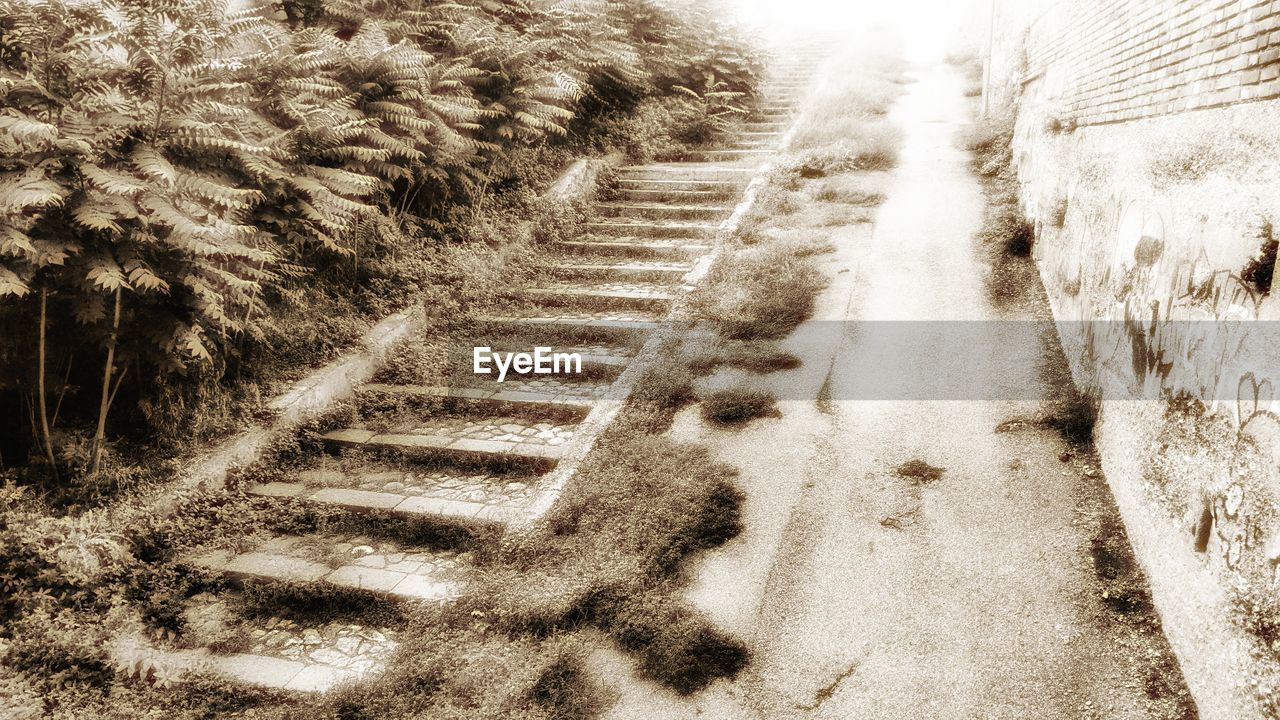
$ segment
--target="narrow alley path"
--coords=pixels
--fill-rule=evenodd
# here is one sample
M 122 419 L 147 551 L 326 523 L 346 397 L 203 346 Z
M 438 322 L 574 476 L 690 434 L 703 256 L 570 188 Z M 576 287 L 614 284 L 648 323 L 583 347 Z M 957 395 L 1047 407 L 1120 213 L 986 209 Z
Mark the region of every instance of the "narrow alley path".
M 1162 635 L 1106 606 L 1089 551 L 1099 515 L 1114 511 L 1104 489 L 1060 457 L 1069 447 L 1050 430 L 997 433 L 998 424 L 1036 412 L 1037 401 L 857 400 L 884 351 L 854 323 L 837 321 L 1008 320 L 1009 314 L 988 304 L 983 265 L 972 240 L 982 216 L 982 189 L 970 170 L 960 135 L 971 119 L 960 73 L 946 65 L 916 68 L 894 112 L 904 131 L 903 147 L 874 226 L 852 224 L 837 230 L 826 266 L 831 281 L 813 318 L 783 345 L 804 360 L 803 368 L 769 378 L 784 415 L 735 432 L 706 429 L 689 411 L 676 420 L 676 436 L 711 445 L 722 460 L 738 467 L 746 496 L 746 531 L 735 541 L 708 556 L 698 570 L 690 599 L 754 649 L 753 663 L 741 677 L 684 699 L 642 683 L 623 683 L 612 718 L 692 717 L 825 718 L 1135 718 L 1183 716 L 1150 688 L 1169 658 Z M 1037 384 L 1038 344 L 994 343 L 993 350 L 1025 356 L 1026 376 L 978 375 L 970 382 Z M 922 353 L 891 359 L 901 375 L 927 377 L 947 364 L 945 353 Z M 917 484 L 894 471 L 915 458 L 945 470 L 939 480 Z M 600 661 L 622 673 L 625 663 L 616 655 Z

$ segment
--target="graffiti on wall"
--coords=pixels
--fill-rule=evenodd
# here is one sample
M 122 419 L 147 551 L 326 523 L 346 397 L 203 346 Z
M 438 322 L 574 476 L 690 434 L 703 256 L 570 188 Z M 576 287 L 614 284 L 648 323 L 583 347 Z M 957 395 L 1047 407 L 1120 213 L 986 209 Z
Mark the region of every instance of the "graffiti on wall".
M 1270 582 L 1280 581 L 1280 543 L 1274 509 L 1280 504 L 1280 402 L 1276 395 L 1275 364 L 1262 362 L 1245 350 L 1259 345 L 1247 322 L 1260 318 L 1264 296 L 1207 250 L 1213 246 L 1207 221 L 1116 193 L 1097 200 L 1084 196 L 1071 196 L 1068 220 L 1058 237 L 1040 246 L 1037 257 L 1061 319 L 1078 320 L 1079 337 L 1063 340 L 1086 380 L 1104 388 L 1145 397 L 1175 397 L 1198 405 L 1200 429 L 1184 443 L 1169 441 L 1155 451 L 1171 455 L 1163 465 L 1172 473 L 1204 472 L 1201 476 L 1184 478 L 1177 502 L 1190 523 L 1208 522 L 1212 541 L 1206 549 L 1230 571 L 1265 574 Z M 1220 435 L 1221 456 L 1205 457 L 1200 465 L 1186 458 L 1206 451 L 1203 433 Z

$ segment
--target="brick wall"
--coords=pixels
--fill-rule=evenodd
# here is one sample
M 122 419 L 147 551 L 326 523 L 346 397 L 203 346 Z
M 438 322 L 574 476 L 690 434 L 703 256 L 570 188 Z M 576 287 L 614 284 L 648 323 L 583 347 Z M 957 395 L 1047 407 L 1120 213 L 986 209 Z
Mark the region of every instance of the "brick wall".
M 1064 76 L 1059 99 L 1061 114 L 1081 125 L 1111 123 L 1239 102 L 1280 97 L 1280 0 L 1079 0 L 1054 3 L 1028 27 L 1026 39 L 1025 80 L 1055 70 Z

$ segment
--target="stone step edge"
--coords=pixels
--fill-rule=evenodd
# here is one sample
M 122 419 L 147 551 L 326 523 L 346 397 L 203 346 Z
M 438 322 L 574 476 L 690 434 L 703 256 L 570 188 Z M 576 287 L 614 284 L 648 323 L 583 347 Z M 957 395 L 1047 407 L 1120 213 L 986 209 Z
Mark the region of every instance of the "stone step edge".
M 657 237 L 652 233 L 661 233 L 668 237 L 681 237 L 687 235 L 696 238 L 700 236 L 704 237 L 715 232 L 719 229 L 719 224 L 681 223 L 672 223 L 668 224 L 656 222 L 624 221 L 612 222 L 593 221 L 583 223 L 583 228 L 590 232 L 601 233 L 625 231 L 629 230 L 634 231 L 644 237 Z
M 677 185 L 692 186 L 703 186 L 708 188 L 707 192 L 715 190 L 723 192 L 736 193 L 741 191 L 743 184 L 730 180 L 677 179 L 642 179 L 622 177 L 618 179 L 619 189 L 628 190 L 645 189 L 632 187 L 621 187 L 625 185 L 647 185 L 660 187 Z M 681 192 L 692 192 L 685 190 Z
M 697 162 L 687 163 L 688 164 L 675 166 L 667 165 L 636 166 L 622 166 L 617 168 L 619 172 L 636 173 L 675 173 L 684 172 L 738 174 L 754 175 L 756 168 L 745 167 L 741 168 L 733 167 L 709 167 Z M 620 178 L 624 181 L 629 178 Z
M 668 243 L 650 242 L 642 240 L 635 242 L 625 242 L 620 240 L 618 236 L 588 236 L 608 238 L 607 240 L 584 240 L 562 241 L 556 244 L 567 249 L 580 250 L 617 250 L 622 251 L 631 250 L 683 252 L 707 252 L 711 250 L 711 246 L 703 243 Z
M 450 600 L 460 595 L 462 584 L 457 582 L 436 580 L 424 575 L 380 568 L 368 567 L 350 563 L 333 568 L 325 564 L 289 555 L 257 551 L 238 553 L 222 550 L 213 550 L 188 559 L 191 564 L 217 572 L 235 581 L 249 580 L 294 583 L 308 583 L 317 582 L 342 588 L 367 592 L 393 600 L 416 602 L 437 602 Z
M 555 465 L 563 453 L 563 446 L 539 445 L 493 440 L 472 439 L 420 434 L 381 433 L 357 428 L 344 428 L 327 432 L 320 436 L 321 440 L 331 445 L 369 450 L 388 449 L 404 452 L 439 453 L 472 459 L 492 461 L 536 461 Z
M 538 326 L 565 327 L 577 327 L 602 330 L 635 331 L 651 331 L 663 326 L 661 321 L 645 321 L 637 320 L 633 321 L 563 318 L 533 318 L 517 316 L 484 316 L 476 319 L 479 322 L 505 324 L 518 324 Z
M 616 210 L 651 211 L 703 213 L 727 213 L 732 210 L 732 206 L 726 205 L 686 205 L 670 203 L 641 203 L 609 202 L 598 202 L 592 206 L 597 209 Z M 729 152 L 727 151 L 714 151 L 718 152 Z
M 530 288 L 523 291 L 524 295 L 542 298 L 571 298 L 634 301 L 661 303 L 674 301 L 677 296 L 673 293 L 656 290 L 646 291 L 600 290 L 577 288 Z
M 352 512 L 387 512 L 408 517 L 434 517 L 483 524 L 508 524 L 522 513 L 521 507 L 496 505 L 480 502 L 407 495 L 387 492 L 335 487 L 310 487 L 303 483 L 276 481 L 252 486 L 247 490 L 248 495 L 286 499 L 293 498 L 301 501 L 337 507 Z
M 551 271 L 568 272 L 598 273 L 637 274 L 646 274 L 682 276 L 693 270 L 692 266 L 678 267 L 666 267 L 630 264 L 561 263 L 547 266 Z
M 238 653 L 223 655 L 211 653 L 207 648 L 167 650 L 153 647 L 143 641 L 134 640 L 113 642 L 110 652 L 115 663 L 141 675 L 145 662 L 172 680 L 179 680 L 187 674 L 212 674 L 231 680 L 261 687 L 302 692 L 325 692 L 344 682 L 358 680 L 381 669 L 376 667 L 364 671 L 332 667 L 265 655 Z
M 434 386 L 369 383 L 358 388 L 363 394 L 376 392 L 415 397 L 434 397 L 530 406 L 565 406 L 589 409 L 593 405 L 592 401 L 575 396 L 525 391 L 513 391 L 462 386 Z

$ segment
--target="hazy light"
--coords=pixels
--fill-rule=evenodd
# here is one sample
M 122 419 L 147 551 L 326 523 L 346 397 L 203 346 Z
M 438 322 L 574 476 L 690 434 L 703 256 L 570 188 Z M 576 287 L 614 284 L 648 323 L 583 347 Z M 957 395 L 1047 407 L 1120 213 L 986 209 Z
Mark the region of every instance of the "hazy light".
M 953 51 L 986 28 L 987 0 L 724 0 L 734 9 L 741 20 L 769 39 L 778 39 L 800 35 L 852 35 L 865 30 L 893 33 L 902 39 L 907 59 L 914 61 L 935 60 Z

